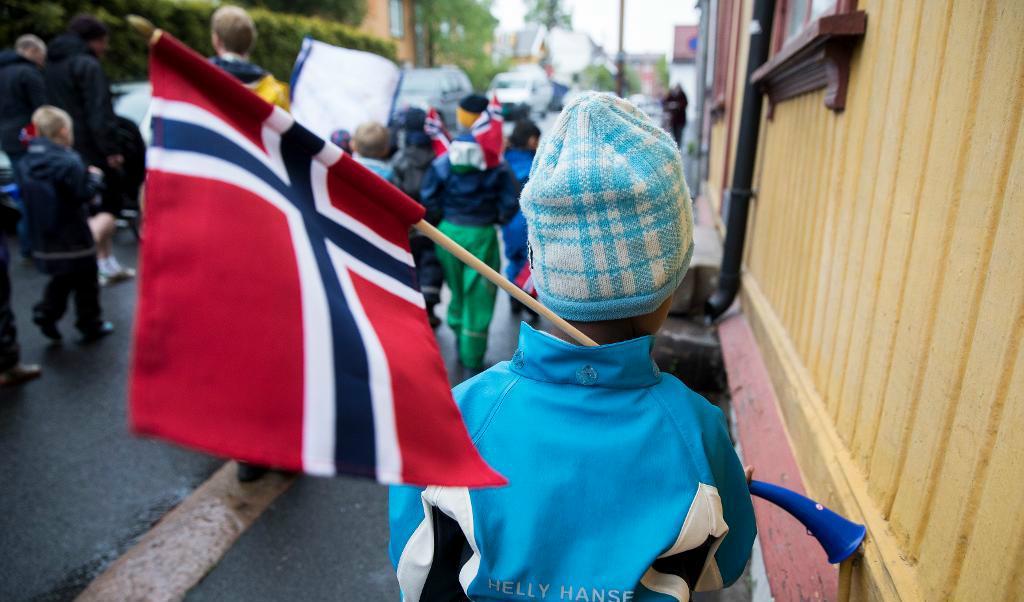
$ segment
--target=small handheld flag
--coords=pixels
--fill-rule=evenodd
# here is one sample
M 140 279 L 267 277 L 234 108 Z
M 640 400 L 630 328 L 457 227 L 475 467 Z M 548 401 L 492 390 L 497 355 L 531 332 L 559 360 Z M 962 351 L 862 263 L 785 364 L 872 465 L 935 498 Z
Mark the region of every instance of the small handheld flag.
M 448 152 L 450 145 L 450 137 L 444 125 L 436 108 L 431 107 L 427 113 L 424 125 L 424 131 L 431 140 L 433 149 L 435 153 L 435 157 L 439 157 Z
M 484 161 L 487 169 L 496 168 L 503 160 L 504 139 L 502 109 L 496 95 L 493 95 L 486 111 L 481 114 L 471 128 L 471 133 L 483 151 Z
M 445 370 L 416 285 L 407 231 L 424 216 L 422 207 L 299 124 L 288 113 L 265 102 L 165 32 L 151 45 L 150 72 L 153 88 L 153 143 L 148 154 L 147 209 L 130 391 L 130 421 L 134 430 L 201 450 L 254 463 L 322 475 L 345 474 L 373 477 L 385 483 L 482 487 L 504 484 L 504 479 L 485 464 L 473 446 L 451 396 Z

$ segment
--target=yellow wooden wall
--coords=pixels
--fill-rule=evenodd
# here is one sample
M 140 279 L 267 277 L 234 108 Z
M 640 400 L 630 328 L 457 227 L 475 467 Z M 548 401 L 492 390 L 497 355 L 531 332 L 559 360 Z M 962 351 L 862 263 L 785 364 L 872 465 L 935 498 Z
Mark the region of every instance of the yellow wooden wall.
M 741 105 L 745 88 L 743 80 L 747 67 L 747 58 L 749 47 L 748 25 L 752 17 L 753 5 L 752 0 L 718 0 L 722 2 L 736 2 L 738 17 L 730 24 L 734 42 L 730 42 L 730 50 L 735 60 L 730 62 L 727 78 L 735 80 L 731 94 L 726 98 L 727 107 L 733 114 L 731 123 L 726 115 L 713 121 L 710 130 L 710 149 L 707 184 L 703 189 L 716 215 L 721 213 L 723 177 L 727 187 L 731 184 L 732 168 L 735 156 L 735 145 L 738 138 Z M 724 146 L 727 139 L 730 146 Z M 722 52 L 721 48 L 715 52 Z M 732 150 L 726 153 L 727 148 Z
M 846 111 L 838 114 L 824 108 L 822 90 L 781 103 L 763 124 L 746 258 L 743 300 L 780 394 L 780 405 L 810 491 L 867 522 L 872 537 L 853 590 L 858 599 L 1024 600 L 1024 236 L 1024 3 L 1020 0 L 861 0 L 858 7 L 868 13 L 868 32 L 855 54 Z M 710 189 L 718 187 L 724 165 L 714 159 L 726 134 L 712 135 Z

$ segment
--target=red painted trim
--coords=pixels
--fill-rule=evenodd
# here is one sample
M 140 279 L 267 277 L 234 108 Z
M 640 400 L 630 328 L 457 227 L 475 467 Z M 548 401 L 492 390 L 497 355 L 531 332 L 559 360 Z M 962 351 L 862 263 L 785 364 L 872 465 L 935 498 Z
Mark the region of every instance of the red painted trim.
M 749 324 L 743 314 L 736 314 L 720 323 L 719 334 L 736 420 L 736 425 L 745 464 L 755 467 L 754 478 L 783 486 L 805 495 L 806 491 L 778 407 L 778 401 L 766 367 Z M 772 596 L 777 600 L 799 600 L 834 601 L 837 597 L 838 574 L 835 568 L 829 564 L 822 548 L 797 520 L 768 502 L 754 498 L 754 505 L 763 556 Z

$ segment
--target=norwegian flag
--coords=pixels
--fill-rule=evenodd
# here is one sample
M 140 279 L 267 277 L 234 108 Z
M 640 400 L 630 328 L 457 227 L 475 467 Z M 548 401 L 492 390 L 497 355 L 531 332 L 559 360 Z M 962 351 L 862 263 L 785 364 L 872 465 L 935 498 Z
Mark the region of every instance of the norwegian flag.
M 30 123 L 20 129 L 18 137 L 19 141 L 23 146 L 27 147 L 28 145 L 37 135 L 35 125 Z
M 471 128 L 472 135 L 483 151 L 486 169 L 491 169 L 500 165 L 503 160 L 504 139 L 502 109 L 496 95 L 493 95 L 486 111 L 481 114 Z
M 436 108 L 430 107 L 427 113 L 424 125 L 424 130 L 432 142 L 432 146 L 435 153 L 435 157 L 439 157 L 448 152 L 450 145 L 450 137 Z
M 532 270 L 529 262 L 525 262 L 522 268 L 514 280 L 514 284 L 532 297 L 537 298 L 537 293 L 532 274 Z
M 346 474 L 372 477 L 384 483 L 490 487 L 506 481 L 484 463 L 472 444 L 450 393 L 446 373 L 417 288 L 407 232 L 424 215 L 422 207 L 368 171 L 338 148 L 318 138 L 169 35 L 163 34 L 151 48 L 153 143 L 148 154 L 147 211 L 130 393 L 130 421 L 135 431 L 240 460 L 320 475 Z

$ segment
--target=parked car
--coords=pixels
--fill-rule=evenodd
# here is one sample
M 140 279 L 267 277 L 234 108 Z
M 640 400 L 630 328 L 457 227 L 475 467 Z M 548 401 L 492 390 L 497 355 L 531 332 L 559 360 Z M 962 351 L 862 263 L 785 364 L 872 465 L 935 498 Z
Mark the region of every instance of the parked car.
M 113 84 L 111 88 L 115 113 L 120 116 L 129 119 L 137 125 L 144 140 L 148 146 L 151 140 L 151 117 L 150 106 L 152 98 L 152 88 L 149 81 L 138 81 Z
M 494 94 L 502 105 L 504 115 L 512 119 L 532 116 L 541 119 L 545 116 L 551 104 L 553 93 L 553 86 L 542 71 L 513 71 L 497 74 L 491 85 L 487 96 Z
M 460 100 L 474 91 L 467 75 L 459 67 L 445 66 L 436 68 L 420 68 L 403 70 L 395 105 L 395 113 L 400 112 L 409 107 L 416 107 L 426 110 L 432 107 L 436 109 L 448 127 L 452 128 L 456 122 L 456 109 Z
M 0 223 L 5 229 L 9 229 L 9 234 L 13 234 L 13 223 L 9 223 L 8 216 L 20 213 L 14 200 L 11 195 L 15 194 L 16 186 L 13 180 L 13 170 L 11 162 L 8 156 L 2 151 L 0 151 Z M 10 222 L 16 221 L 12 218 Z
M 6 185 L 13 182 L 13 166 L 8 156 L 2 151 L 0 151 L 0 186 Z

